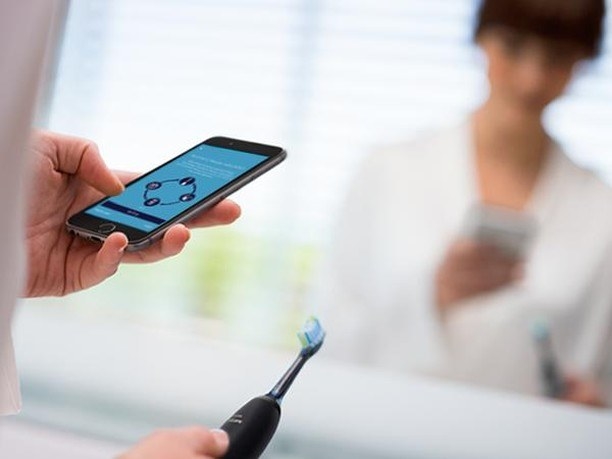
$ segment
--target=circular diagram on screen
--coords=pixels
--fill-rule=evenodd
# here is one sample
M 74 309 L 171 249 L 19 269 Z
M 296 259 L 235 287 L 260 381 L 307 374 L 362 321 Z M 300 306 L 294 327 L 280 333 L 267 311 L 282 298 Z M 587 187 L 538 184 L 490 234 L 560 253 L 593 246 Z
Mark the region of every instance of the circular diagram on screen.
M 196 196 L 196 179 L 191 176 L 161 181 L 151 181 L 146 184 L 143 196 L 144 205 L 150 207 L 160 205 L 164 206 L 192 201 Z

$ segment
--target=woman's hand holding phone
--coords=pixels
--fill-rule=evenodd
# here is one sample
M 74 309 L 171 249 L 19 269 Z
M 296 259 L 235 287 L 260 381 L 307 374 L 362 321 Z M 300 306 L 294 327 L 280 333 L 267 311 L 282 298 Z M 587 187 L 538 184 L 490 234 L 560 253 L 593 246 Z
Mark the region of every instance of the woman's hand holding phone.
M 504 287 L 522 278 L 522 264 L 514 257 L 509 256 L 500 249 L 494 246 L 466 239 L 460 239 L 451 244 L 437 271 L 435 279 L 435 289 L 436 303 L 441 314 L 460 301 Z
M 33 174 L 28 195 L 26 228 L 28 277 L 24 297 L 64 295 L 96 285 L 116 272 L 121 262 L 154 262 L 179 253 L 190 237 L 188 227 L 197 228 L 231 223 L 240 216 L 240 207 L 228 199 L 192 218 L 184 225 L 178 224 L 167 229 L 159 242 L 139 252 L 125 252 L 128 241 L 124 234 L 115 233 L 106 238 L 102 245 L 92 243 L 68 233 L 64 225 L 68 217 L 90 204 L 108 195 L 115 195 L 123 191 L 123 185 L 136 177 L 133 173 L 114 173 L 106 167 L 95 144 L 88 140 L 49 132 L 39 131 L 34 134 L 31 145 L 32 150 Z

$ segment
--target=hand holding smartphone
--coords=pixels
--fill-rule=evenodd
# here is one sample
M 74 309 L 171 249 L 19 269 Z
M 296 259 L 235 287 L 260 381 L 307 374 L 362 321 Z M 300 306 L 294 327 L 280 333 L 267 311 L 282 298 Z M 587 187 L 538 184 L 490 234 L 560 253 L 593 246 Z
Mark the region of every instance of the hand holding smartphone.
M 535 232 L 535 221 L 527 215 L 504 208 L 479 205 L 470 209 L 460 237 L 450 245 L 436 272 L 436 304 L 443 310 L 453 304 L 458 304 L 463 300 L 506 287 L 523 278 L 521 263 L 524 259 L 530 242 Z
M 66 225 L 69 232 L 90 240 L 101 242 L 110 234 L 116 231 L 124 233 L 128 239 L 127 250 L 132 251 L 146 248 L 162 237 L 165 231 L 174 224 L 185 222 L 198 213 L 213 206 L 254 179 L 283 161 L 286 156 L 285 150 L 279 147 L 223 137 L 213 137 L 195 146 L 171 160 L 129 183 L 121 195 L 104 198 L 69 218 Z

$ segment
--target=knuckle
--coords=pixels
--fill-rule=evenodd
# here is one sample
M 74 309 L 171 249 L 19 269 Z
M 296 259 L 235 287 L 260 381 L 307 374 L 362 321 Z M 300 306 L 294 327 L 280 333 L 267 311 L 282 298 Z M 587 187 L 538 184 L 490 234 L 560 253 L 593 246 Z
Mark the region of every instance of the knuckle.
M 95 141 L 87 139 L 84 139 L 84 149 L 93 152 L 98 153 L 99 151 L 99 147 L 97 143 Z

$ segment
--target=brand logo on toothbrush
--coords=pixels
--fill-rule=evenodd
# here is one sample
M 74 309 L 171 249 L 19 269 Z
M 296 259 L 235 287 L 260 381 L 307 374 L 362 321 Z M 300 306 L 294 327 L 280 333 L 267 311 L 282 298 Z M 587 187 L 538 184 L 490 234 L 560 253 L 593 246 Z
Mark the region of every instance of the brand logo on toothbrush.
M 243 415 L 241 414 L 236 414 L 230 418 L 227 422 L 229 423 L 236 424 L 242 424 L 243 420 Z

